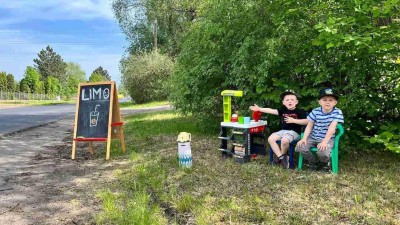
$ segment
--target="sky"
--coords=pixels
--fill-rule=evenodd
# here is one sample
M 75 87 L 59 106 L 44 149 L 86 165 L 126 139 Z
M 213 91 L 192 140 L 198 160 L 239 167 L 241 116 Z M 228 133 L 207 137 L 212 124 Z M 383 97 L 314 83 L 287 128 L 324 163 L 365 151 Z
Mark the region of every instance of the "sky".
M 33 59 L 37 58 L 38 53 L 48 45 L 67 62 L 78 63 L 86 73 L 86 79 L 99 66 L 108 71 L 114 81 L 120 82 L 119 62 L 128 44 L 113 14 L 110 0 L 0 0 L 0 71 L 13 74 L 16 81 L 20 81 L 23 77 L 27 66 L 34 66 Z

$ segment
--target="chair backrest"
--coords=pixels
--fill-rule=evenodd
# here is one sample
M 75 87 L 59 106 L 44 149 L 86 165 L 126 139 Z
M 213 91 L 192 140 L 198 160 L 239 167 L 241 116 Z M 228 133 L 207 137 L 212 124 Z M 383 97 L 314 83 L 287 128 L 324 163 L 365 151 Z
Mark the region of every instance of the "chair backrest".
M 340 137 L 344 134 L 344 129 L 342 125 L 343 124 L 337 124 L 336 129 L 340 132 L 336 134 L 335 139 L 335 146 L 338 146 Z
M 337 130 L 339 130 L 339 133 L 335 136 L 339 136 L 339 137 L 343 135 L 344 131 L 344 129 L 342 125 L 343 124 L 337 124 L 337 128 L 336 126 Z

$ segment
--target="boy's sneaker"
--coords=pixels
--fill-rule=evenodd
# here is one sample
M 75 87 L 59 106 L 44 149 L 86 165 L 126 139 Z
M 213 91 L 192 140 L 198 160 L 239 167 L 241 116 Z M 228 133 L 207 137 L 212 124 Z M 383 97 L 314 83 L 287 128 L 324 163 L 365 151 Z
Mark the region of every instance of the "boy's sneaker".
M 320 164 L 320 168 L 322 171 L 329 172 L 331 171 L 331 162 L 323 163 L 322 161 Z
M 283 168 L 288 169 L 290 165 L 289 166 L 290 161 L 289 163 L 289 157 L 288 155 L 284 155 L 280 163 L 280 164 Z
M 281 164 L 281 160 L 277 159 L 279 158 L 274 158 L 272 162 L 272 165 L 280 165 Z
M 318 162 L 309 162 L 308 166 L 310 170 L 315 171 L 317 171 L 319 168 L 320 167 Z

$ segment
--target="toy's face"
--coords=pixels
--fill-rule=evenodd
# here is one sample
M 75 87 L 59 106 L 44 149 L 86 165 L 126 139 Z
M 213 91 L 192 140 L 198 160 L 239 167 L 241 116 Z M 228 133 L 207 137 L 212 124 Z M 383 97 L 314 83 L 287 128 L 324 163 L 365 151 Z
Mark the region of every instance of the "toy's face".
M 322 98 L 318 100 L 318 102 L 322 108 L 324 112 L 330 112 L 337 103 L 337 101 L 334 97 L 330 96 L 326 96 L 322 97 Z
M 291 110 L 296 108 L 296 106 L 298 103 L 297 97 L 294 95 L 286 95 L 283 100 L 282 102 L 284 106 L 286 106 L 287 109 Z

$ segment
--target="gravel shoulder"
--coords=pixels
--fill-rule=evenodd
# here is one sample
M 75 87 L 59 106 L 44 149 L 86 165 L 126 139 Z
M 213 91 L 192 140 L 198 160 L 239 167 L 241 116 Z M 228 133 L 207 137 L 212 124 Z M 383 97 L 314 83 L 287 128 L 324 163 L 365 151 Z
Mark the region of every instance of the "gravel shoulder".
M 115 178 L 114 170 L 128 168 L 130 164 L 127 155 L 116 158 L 112 156 L 110 161 L 105 161 L 105 143 L 95 143 L 94 147 L 96 152 L 94 156 L 90 156 L 87 143 L 77 143 L 77 160 L 71 160 L 73 124 L 74 120 L 72 117 L 3 137 L 0 140 L 0 224 L 16 224 L 20 225 L 31 224 L 94 224 L 94 216 L 100 209 L 101 203 L 96 195 L 98 191 L 111 184 Z M 152 109 L 134 110 L 122 110 L 123 115 L 133 114 L 148 111 L 160 111 L 170 108 L 161 107 Z

